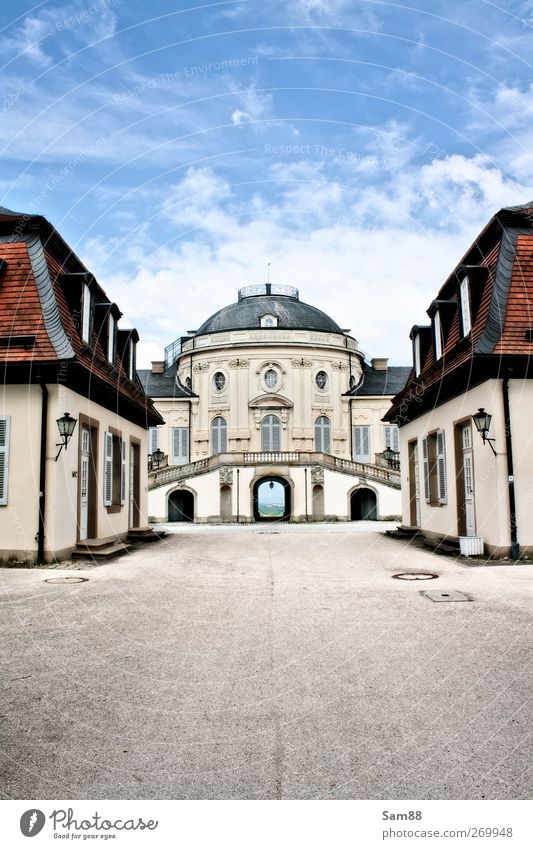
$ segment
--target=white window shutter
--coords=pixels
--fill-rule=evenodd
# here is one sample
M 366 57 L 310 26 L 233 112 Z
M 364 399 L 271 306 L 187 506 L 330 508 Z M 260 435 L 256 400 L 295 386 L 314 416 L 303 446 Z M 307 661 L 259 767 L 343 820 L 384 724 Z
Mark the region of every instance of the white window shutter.
M 159 441 L 159 433 L 157 427 L 150 427 L 148 437 L 148 453 L 153 454 L 157 450 Z
M 445 432 L 442 430 L 438 430 L 436 437 L 437 470 L 438 496 L 439 503 L 447 503 L 447 490 L 446 467 L 445 444 Z
M 88 284 L 83 284 L 82 307 L 82 338 L 86 343 L 90 344 L 91 302 L 91 294 Z
M 354 449 L 355 459 L 359 462 L 370 462 L 370 430 L 369 426 L 354 426 Z
M 113 497 L 113 434 L 109 432 L 104 432 L 104 473 L 103 488 L 104 506 L 111 506 Z
M 430 488 L 429 465 L 429 449 L 428 440 L 425 436 L 422 441 L 423 455 L 423 471 L 424 491 L 425 501 L 430 504 Z
M 121 471 L 120 494 L 120 504 L 124 506 L 126 499 L 126 441 L 121 439 Z
M 0 418 L 0 505 L 7 505 L 8 501 L 8 474 L 9 454 L 10 416 L 4 416 Z
M 177 427 L 172 429 L 172 465 L 181 465 L 188 462 L 188 455 L 189 451 L 188 446 L 188 437 L 189 435 L 187 427 Z
M 399 450 L 399 433 L 398 428 L 395 424 L 390 426 L 385 426 L 384 441 L 384 447 L 386 448 L 390 447 L 393 451 L 398 452 Z
M 465 336 L 471 331 L 471 314 L 470 305 L 469 282 L 468 277 L 466 277 L 461 281 L 460 290 L 461 312 L 463 336 Z

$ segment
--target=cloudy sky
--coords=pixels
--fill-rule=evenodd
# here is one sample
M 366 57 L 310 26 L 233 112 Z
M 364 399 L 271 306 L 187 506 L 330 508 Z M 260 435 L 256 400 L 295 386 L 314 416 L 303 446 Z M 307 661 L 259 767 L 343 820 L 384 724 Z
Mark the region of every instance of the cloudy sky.
M 161 357 L 163 347 L 235 298 L 239 286 L 265 281 L 268 261 L 272 281 L 299 286 L 302 299 L 321 308 L 353 333 L 369 357 L 387 355 L 395 365 L 410 362 L 409 327 L 426 319 L 425 311 L 439 286 L 495 210 L 533 199 L 533 0 L 409 0 L 235 0 L 204 4 L 174 0 L 48 0 L 32 3 L 22 0 L 0 8 L 1 203 L 16 210 L 42 213 L 56 226 L 123 311 L 122 326 L 136 326 L 141 334 L 140 365 Z

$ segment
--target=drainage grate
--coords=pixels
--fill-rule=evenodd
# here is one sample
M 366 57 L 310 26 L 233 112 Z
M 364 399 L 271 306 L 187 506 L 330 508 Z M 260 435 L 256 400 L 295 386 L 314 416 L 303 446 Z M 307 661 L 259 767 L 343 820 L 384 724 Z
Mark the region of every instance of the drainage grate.
M 45 583 L 58 584 L 69 584 L 86 582 L 90 579 L 84 577 L 74 576 L 56 576 L 56 577 L 45 579 Z
M 437 592 L 425 591 L 422 594 L 426 596 L 431 600 L 435 602 L 467 602 L 473 600 L 460 591 L 450 590 L 446 592 L 442 591 Z
M 414 580 L 429 580 L 439 578 L 438 574 L 425 572 L 405 572 L 403 573 L 394 574 L 392 577 L 396 579 L 403 580 L 413 581 Z

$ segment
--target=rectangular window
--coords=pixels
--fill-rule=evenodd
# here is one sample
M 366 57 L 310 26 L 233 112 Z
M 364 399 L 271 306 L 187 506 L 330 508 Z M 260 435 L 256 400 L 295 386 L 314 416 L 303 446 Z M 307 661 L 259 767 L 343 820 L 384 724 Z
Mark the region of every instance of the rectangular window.
M 420 341 L 420 337 L 418 333 L 414 338 L 413 349 L 414 347 L 414 363 L 415 377 L 419 377 L 421 370 L 421 364 Z
M 433 322 L 434 332 L 435 360 L 439 360 L 443 354 L 443 343 L 442 328 L 440 316 L 439 312 L 437 311 L 434 316 Z
M 367 463 L 370 462 L 370 426 L 353 426 L 353 459 L 359 462 Z
M 172 430 L 172 465 L 179 465 L 186 464 L 189 460 L 189 431 L 188 427 L 174 427 Z
M 8 475 L 9 453 L 10 421 L 10 416 L 2 416 L 0 419 L 0 505 L 5 506 L 8 502 Z
M 91 334 L 91 294 L 88 284 L 83 284 L 82 303 L 82 339 L 86 344 L 90 344 Z
M 159 445 L 159 431 L 157 427 L 150 427 L 148 431 L 148 453 L 152 454 L 158 449 Z
M 469 281 L 467 276 L 461 281 L 460 288 L 461 318 L 462 326 L 462 332 L 463 336 L 467 336 L 471 329 L 471 311 L 470 302 Z
M 442 429 L 422 439 L 423 451 L 423 473 L 425 502 L 434 505 L 447 503 L 446 455 L 445 446 L 445 434 Z
M 399 452 L 399 429 L 396 425 L 384 426 L 384 447 L 385 449 L 390 447 L 394 452 Z
M 108 507 L 112 506 L 124 505 L 126 500 L 126 442 L 121 437 L 109 432 L 105 432 L 104 435 L 104 506 Z

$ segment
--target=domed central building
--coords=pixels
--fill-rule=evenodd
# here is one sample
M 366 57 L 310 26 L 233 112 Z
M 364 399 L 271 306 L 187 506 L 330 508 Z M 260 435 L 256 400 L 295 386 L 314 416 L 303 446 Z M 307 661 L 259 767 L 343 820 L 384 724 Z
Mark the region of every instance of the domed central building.
M 388 366 L 387 359 L 375 359 L 367 364 L 355 338 L 322 311 L 300 300 L 297 288 L 267 284 L 241 288 L 237 301 L 213 314 L 199 328 L 166 347 L 164 361 L 152 363 L 152 369 L 138 372 L 146 392 L 152 397 L 166 424 L 150 430 L 149 514 L 154 521 L 246 522 L 284 520 L 305 521 L 331 519 L 346 520 L 396 517 L 401 513 L 398 469 L 383 455 L 386 448 L 398 451 L 397 428 L 381 423 L 391 399 L 405 384 L 410 368 Z

